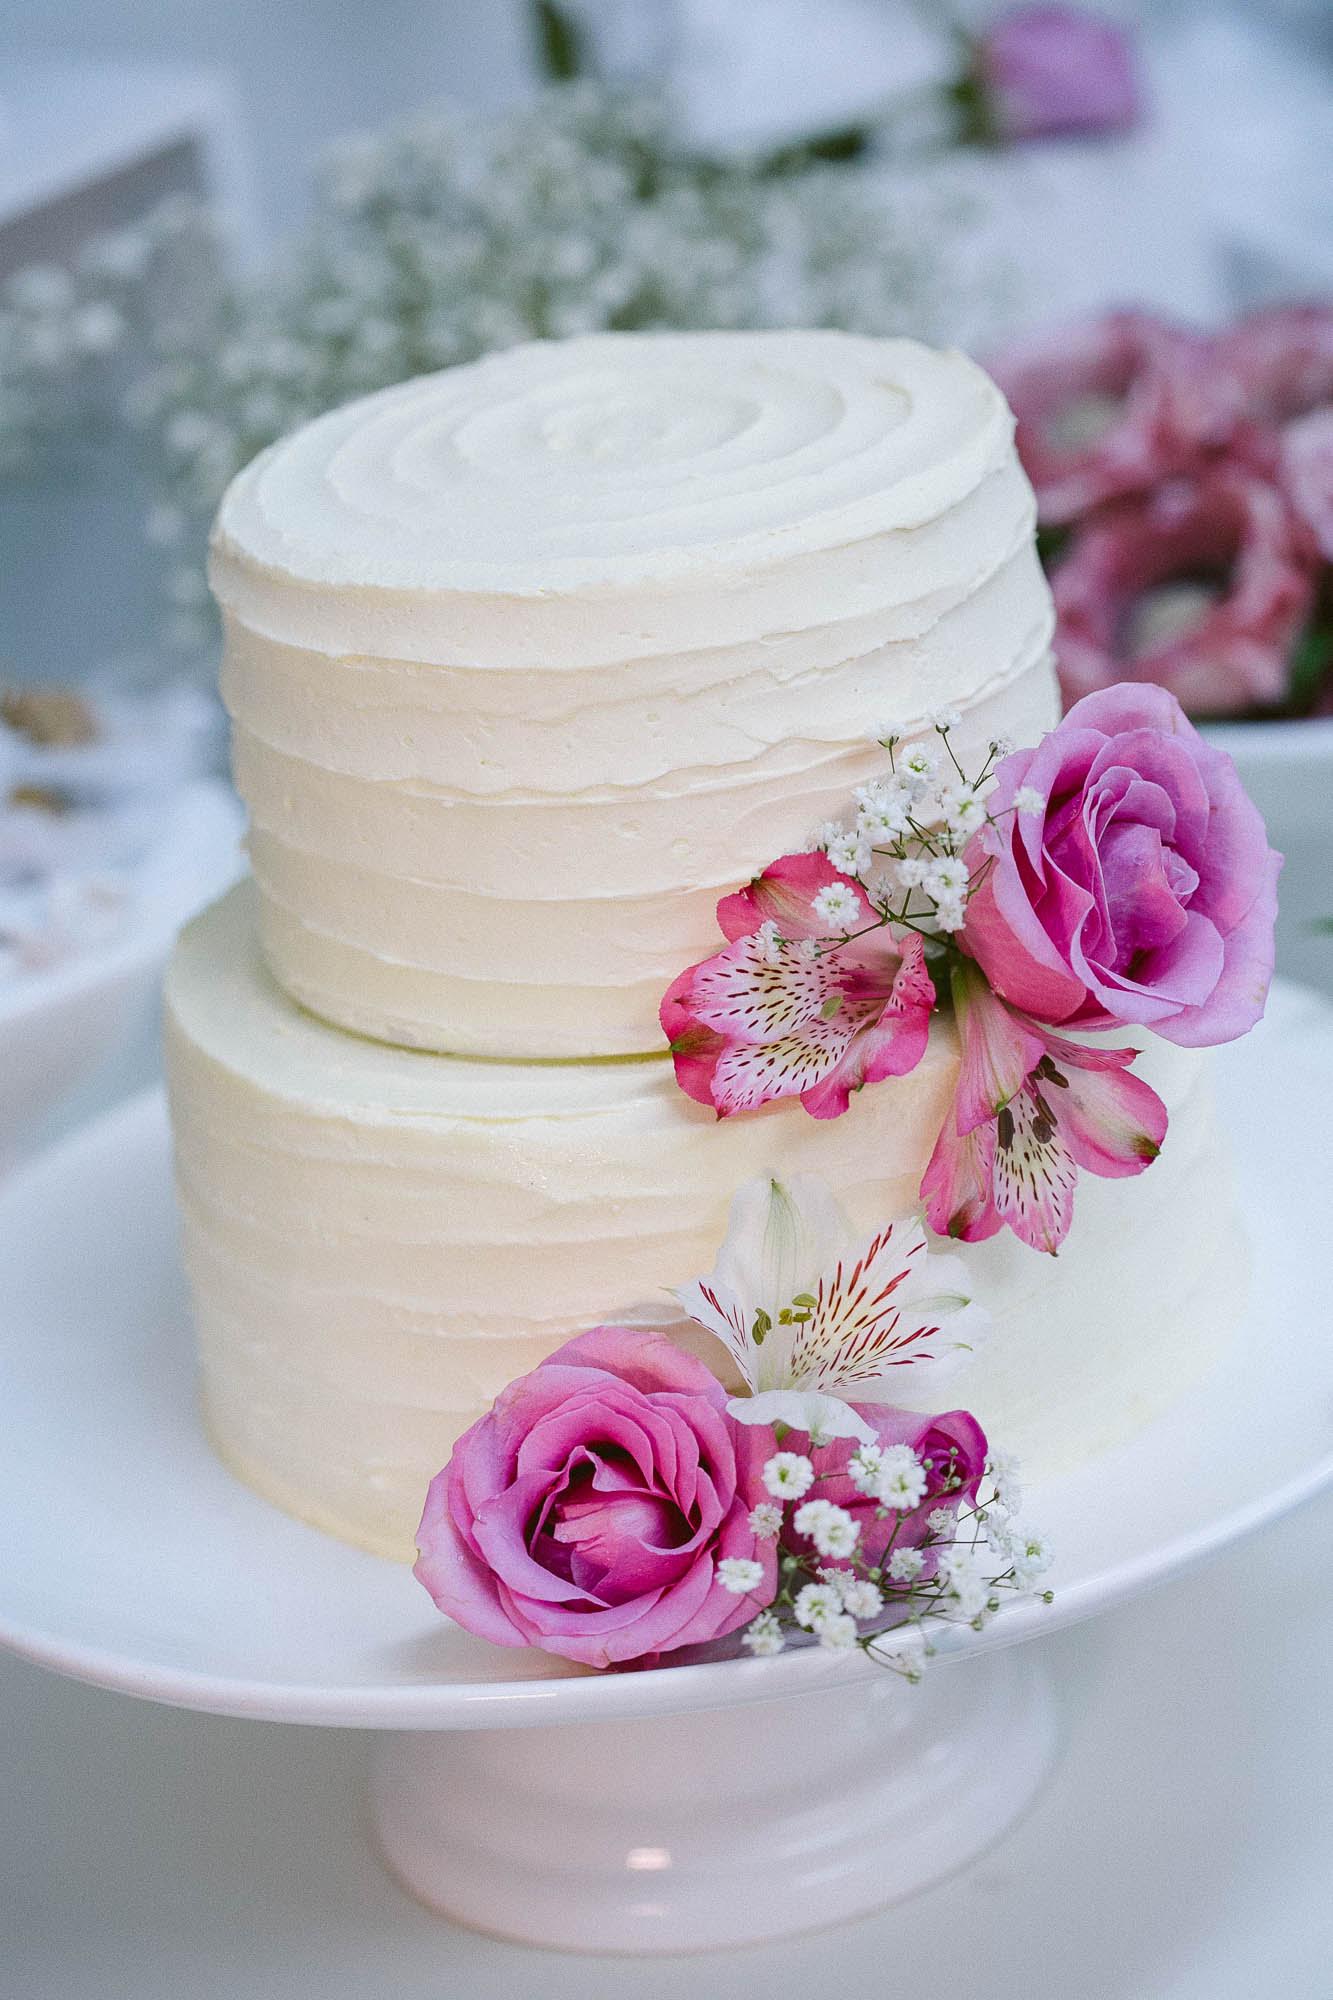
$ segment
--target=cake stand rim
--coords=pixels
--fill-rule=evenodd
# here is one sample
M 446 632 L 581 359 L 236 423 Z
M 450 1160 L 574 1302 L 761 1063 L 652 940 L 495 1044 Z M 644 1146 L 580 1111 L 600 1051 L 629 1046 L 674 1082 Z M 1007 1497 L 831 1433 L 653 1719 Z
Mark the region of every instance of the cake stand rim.
M 0 1603 L 0 1648 L 82 1682 L 172 1706 L 245 1718 L 376 1729 L 490 1729 L 714 1709 L 854 1684 L 885 1670 L 860 1654 L 833 1655 L 812 1647 L 793 1648 L 772 1659 L 704 1660 L 620 1675 L 571 1671 L 544 1678 L 475 1680 L 291 1681 L 169 1664 L 63 1637 L 8 1616 Z M 1107 1610 L 1293 1511 L 1333 1482 L 1332 1445 L 1277 1485 L 1107 1569 L 1062 1584 L 1054 1574 L 1055 1602 L 1019 1601 L 1006 1606 L 981 1633 L 943 1627 L 935 1640 L 942 1655 L 971 1655 L 1024 1642 Z M 19 1170 L 0 1189 L 0 1214 L 27 1189 L 72 1168 L 84 1154 L 142 1127 L 165 1139 L 165 1111 L 161 1087 L 151 1087 L 87 1124 Z M 1282 984 L 1274 990 L 1284 1027 L 1314 1027 L 1333 1060 L 1333 1005 L 1308 989 Z M 348 1549 L 348 1559 L 373 1564 L 376 1559 Z M 1033 1515 L 1040 1518 L 1040 1487 L 1033 1488 Z

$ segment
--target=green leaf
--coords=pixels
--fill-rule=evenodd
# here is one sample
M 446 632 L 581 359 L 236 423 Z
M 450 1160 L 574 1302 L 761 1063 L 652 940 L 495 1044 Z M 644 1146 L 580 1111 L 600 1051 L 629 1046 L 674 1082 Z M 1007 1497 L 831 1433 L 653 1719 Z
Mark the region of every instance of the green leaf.
M 1298 713 L 1308 710 L 1313 704 L 1327 675 L 1333 667 L 1333 629 L 1313 623 L 1307 627 L 1293 650 L 1290 667 L 1288 689 L 1288 705 Z
M 553 0 L 534 0 L 533 23 L 538 62 L 543 74 L 551 81 L 570 81 L 588 73 L 592 67 L 583 33 L 571 15 Z

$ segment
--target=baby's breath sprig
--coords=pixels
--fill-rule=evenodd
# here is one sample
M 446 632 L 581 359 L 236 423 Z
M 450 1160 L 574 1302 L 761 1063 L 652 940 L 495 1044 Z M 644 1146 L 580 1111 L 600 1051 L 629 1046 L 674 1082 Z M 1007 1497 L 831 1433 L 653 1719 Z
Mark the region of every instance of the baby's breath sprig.
M 951 739 L 963 720 L 956 709 L 939 709 L 926 718 L 938 744 L 887 726 L 874 739 L 887 752 L 888 771 L 856 789 L 854 824 L 829 822 L 819 828 L 813 843 L 838 871 L 858 883 L 873 915 L 867 920 L 863 901 L 854 891 L 836 883 L 823 888 L 814 899 L 815 912 L 828 926 L 828 938 L 804 941 L 800 951 L 809 958 L 838 951 L 884 925 L 918 933 L 926 940 L 928 956 L 945 957 L 965 921 L 968 901 L 984 877 L 988 861 L 970 865 L 967 854 L 974 835 L 1014 813 L 1041 807 L 1041 798 L 1021 787 L 1012 805 L 997 814 L 988 803 L 998 765 L 1014 750 L 1011 740 L 992 738 L 979 768 L 967 771 Z M 774 927 L 772 950 L 780 954 L 784 943 Z
M 842 1467 L 819 1473 L 808 1455 L 781 1450 L 763 1466 L 764 1485 L 773 1498 L 754 1507 L 749 1522 L 756 1535 L 780 1542 L 777 1593 L 744 1630 L 741 1643 L 755 1656 L 768 1657 L 784 1650 L 790 1638 L 811 1637 L 826 1651 L 860 1650 L 910 1681 L 919 1681 L 934 1650 L 927 1628 L 942 1623 L 981 1631 L 1007 1595 L 1053 1598 L 1040 1582 L 1052 1562 L 1048 1543 L 1016 1519 L 1021 1497 L 1016 1466 L 1007 1453 L 992 1452 L 976 1501 L 964 1505 L 956 1449 L 942 1465 L 924 1460 L 907 1445 L 861 1444 Z M 722 1587 L 744 1596 L 758 1582 L 759 1564 L 731 1563 Z M 855 1511 L 817 1493 L 819 1484 L 834 1479 L 849 1481 L 863 1503 Z

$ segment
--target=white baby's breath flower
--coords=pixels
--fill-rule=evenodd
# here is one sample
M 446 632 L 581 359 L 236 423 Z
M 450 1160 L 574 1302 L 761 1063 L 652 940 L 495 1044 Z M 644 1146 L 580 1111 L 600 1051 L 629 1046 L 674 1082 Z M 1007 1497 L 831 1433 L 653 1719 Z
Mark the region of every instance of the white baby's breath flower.
M 844 874 L 859 877 L 867 871 L 872 859 L 869 844 L 861 832 L 843 832 L 828 843 L 826 850 L 830 863 Z
M 1013 800 L 1014 807 L 1021 814 L 1039 814 L 1045 811 L 1045 800 L 1040 790 L 1028 785 L 1022 785 L 1016 789 Z
M 969 1620 L 976 1618 L 985 1610 L 989 1588 L 977 1568 L 975 1558 L 970 1550 L 953 1549 L 941 1558 L 941 1571 L 951 1596 L 955 1600 L 962 1615 Z
M 783 1516 L 781 1507 L 773 1502 L 761 1502 L 751 1509 L 748 1518 L 748 1523 L 753 1533 L 761 1539 L 774 1539 L 781 1530 Z
M 855 1617 L 843 1612 L 823 1620 L 817 1629 L 819 1643 L 822 1648 L 833 1651 L 849 1651 L 858 1644 L 859 1634 Z
M 867 840 L 892 839 L 908 830 L 910 819 L 910 803 L 904 789 L 893 780 L 879 780 L 858 788 L 855 795 L 858 809 L 858 829 Z
M 830 1557 L 846 1557 L 854 1551 L 859 1537 L 859 1525 L 848 1511 L 835 1503 L 822 1499 L 805 1501 L 797 1510 L 793 1522 L 797 1534 L 809 1536 L 819 1554 Z
M 808 937 L 800 940 L 796 946 L 797 957 L 804 962 L 812 962 L 820 956 L 820 945 L 818 939 Z
M 927 1471 L 919 1457 L 906 1445 L 896 1445 L 885 1449 L 876 1486 L 876 1497 L 881 1503 L 896 1511 L 906 1512 L 918 1505 L 925 1495 L 927 1487 Z
M 724 1557 L 717 1563 L 715 1575 L 722 1589 L 732 1595 L 743 1596 L 750 1594 L 762 1584 L 764 1577 L 763 1566 L 756 1560 L 739 1557 Z
M 991 1506 L 981 1517 L 982 1531 L 987 1545 L 994 1554 L 1003 1558 L 1006 1563 L 1011 1563 L 1020 1545 L 1019 1539 L 1007 1514 L 997 1506 Z
M 826 1621 L 841 1614 L 841 1592 L 837 1587 L 821 1582 L 807 1584 L 798 1593 L 793 1604 L 793 1614 L 798 1624 L 806 1630 L 816 1631 Z
M 76 310 L 70 320 L 70 331 L 75 346 L 84 354 L 96 357 L 104 356 L 115 349 L 124 336 L 126 329 L 123 317 L 113 306 L 103 301 L 90 301 Z
M 883 1450 L 876 1444 L 862 1444 L 849 1458 L 846 1470 L 849 1480 L 857 1491 L 868 1497 L 874 1496 L 883 1458 Z
M 814 1479 L 814 1467 L 809 1458 L 803 1455 L 789 1452 L 779 1452 L 769 1459 L 762 1468 L 762 1477 L 765 1488 L 774 1498 L 780 1500 L 799 1499 L 807 1492 Z
M 887 800 L 875 806 L 862 806 L 858 812 L 858 833 L 870 844 L 894 840 L 909 829 L 910 811 L 905 802 Z
M 860 915 L 860 905 L 854 891 L 845 884 L 831 883 L 821 889 L 811 901 L 817 915 L 835 931 L 847 931 Z
M 912 1583 L 919 1579 L 924 1567 L 924 1558 L 920 1550 L 915 1548 L 901 1548 L 893 1551 L 887 1565 L 887 1573 L 891 1581 L 898 1583 Z
M 782 953 L 782 940 L 776 924 L 771 918 L 760 924 L 756 937 L 759 953 L 765 963 L 771 966 L 780 965 Z
M 933 1535 L 952 1535 L 956 1527 L 956 1514 L 950 1507 L 940 1507 L 931 1511 L 926 1517 L 926 1526 Z
M 963 838 L 968 837 L 984 823 L 986 816 L 986 805 L 974 787 L 967 785 L 954 785 L 943 788 L 940 794 L 940 802 L 946 824 L 951 834 Z
M 897 862 L 895 870 L 898 882 L 902 887 L 910 889 L 922 886 L 931 866 L 931 858 L 924 855 L 916 855 L 906 857 Z
M 883 1608 L 883 1596 L 877 1586 L 868 1579 L 857 1578 L 843 1587 L 842 1598 L 844 1610 L 851 1618 L 862 1620 L 877 1616 Z
M 142 530 L 144 537 L 152 546 L 164 549 L 175 546 L 183 540 L 188 530 L 188 518 L 182 509 L 166 504 L 160 504 L 151 508 L 145 517 Z
M 1011 1541 L 1012 1561 L 1016 1581 L 1021 1589 L 1029 1590 L 1035 1587 L 1037 1580 L 1051 1567 L 1052 1555 L 1049 1545 L 1041 1535 L 1031 1531 L 1014 1530 Z
M 928 784 L 935 776 L 938 769 L 939 760 L 938 753 L 927 744 L 915 744 L 899 760 L 898 769 L 906 776 L 920 785 Z
M 812 849 L 818 851 L 827 851 L 829 844 L 842 836 L 845 830 L 838 822 L 826 821 L 817 829 L 812 842 Z
M 993 1486 L 997 1500 L 1010 1513 L 1016 1513 L 1022 1506 L 1022 1493 L 1019 1462 L 1013 1454 L 1001 1448 L 992 1448 L 988 1457 L 986 1472 Z
M 946 896 L 937 900 L 935 907 L 935 924 L 941 932 L 953 933 L 962 928 L 966 920 L 965 906 L 961 898 L 956 896 Z
M 922 884 L 928 894 L 937 900 L 948 901 L 959 897 L 965 893 L 970 879 L 968 866 L 961 856 L 945 855 L 933 860 Z
M 993 756 L 998 759 L 1003 759 L 1013 754 L 1015 747 L 1015 741 L 1011 736 L 1002 734 L 993 739 L 990 745 L 990 749 Z
M 962 714 L 956 707 L 942 706 L 929 711 L 926 719 L 931 727 L 941 732 L 945 732 L 960 725 L 962 721 Z
M 746 1627 L 740 1643 L 755 1657 L 771 1657 L 783 1652 L 786 1642 L 779 1621 L 771 1611 L 764 1611 Z

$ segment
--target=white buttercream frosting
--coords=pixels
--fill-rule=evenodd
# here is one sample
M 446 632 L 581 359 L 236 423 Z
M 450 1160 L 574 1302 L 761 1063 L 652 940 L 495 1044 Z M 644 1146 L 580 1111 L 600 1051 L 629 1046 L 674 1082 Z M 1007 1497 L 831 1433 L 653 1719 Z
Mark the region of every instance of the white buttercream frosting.
M 1013 454 L 1009 413 L 989 378 L 961 355 L 831 333 L 608 335 L 529 347 L 394 389 L 323 418 L 259 458 L 230 488 L 215 535 L 213 575 L 228 627 L 223 689 L 234 718 L 236 775 L 251 812 L 264 946 L 276 976 L 302 1002 L 331 1020 L 387 1041 L 499 1057 L 613 1056 L 659 1048 L 656 1005 L 676 972 L 714 947 L 716 900 L 836 812 L 881 762 L 866 733 L 883 718 L 910 730 L 941 700 L 964 710 L 959 746 L 970 753 L 994 733 L 1030 741 L 1055 719 L 1048 597 L 1032 547 L 1032 497 Z
M 919 1068 L 858 1095 L 845 1119 L 817 1122 L 789 1104 L 719 1123 L 676 1089 L 669 1059 L 505 1065 L 382 1046 L 332 1029 L 295 1006 L 268 977 L 257 952 L 253 889 L 244 886 L 196 921 L 184 935 L 167 984 L 168 1056 L 186 1255 L 196 1303 L 206 1420 L 223 1456 L 259 1491 L 319 1526 L 385 1555 L 409 1558 L 426 1485 L 459 1434 L 506 1384 L 579 1329 L 629 1314 L 662 1317 L 669 1289 L 711 1269 L 735 1188 L 758 1171 L 821 1175 L 866 1230 L 914 1206 L 921 1173 L 952 1094 L 958 1053 L 951 1026 L 938 1022 Z M 1138 1429 L 1201 1373 L 1235 1321 L 1243 1294 L 1227 1165 L 1213 1117 L 1206 1057 L 1155 1041 L 1138 1066 L 1167 1102 L 1172 1124 L 1162 1156 L 1139 1181 L 1080 1181 L 1074 1227 L 1058 1260 L 1043 1258 L 1010 1236 L 960 1249 L 996 1322 L 990 1340 L 949 1382 L 949 1401 L 969 1409 L 1037 1475 L 1071 1465 Z M 918 1402 L 905 1369 L 899 1398 Z

